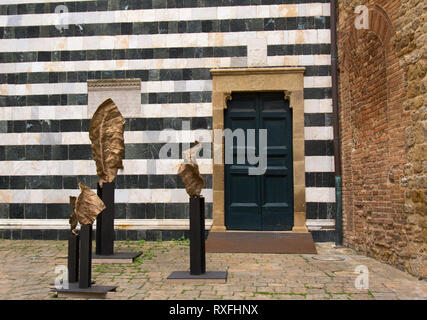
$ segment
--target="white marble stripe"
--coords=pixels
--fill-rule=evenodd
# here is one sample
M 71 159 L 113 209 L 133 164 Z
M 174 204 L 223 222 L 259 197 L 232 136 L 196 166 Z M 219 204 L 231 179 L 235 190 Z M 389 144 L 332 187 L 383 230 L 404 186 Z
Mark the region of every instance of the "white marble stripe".
M 15 4 L 34 3 L 51 3 L 64 2 L 64 0 L 2 0 L 1 3 L 2 5 L 11 4 L 11 5 Z M 66 2 L 80 2 L 83 0 L 66 0 Z
M 96 168 L 95 161 L 91 160 L 59 160 L 31 161 L 2 161 L 0 168 L 0 175 L 14 176 L 25 175 L 96 175 Z M 159 175 L 172 174 L 176 174 L 183 159 L 140 159 L 138 160 L 123 160 L 124 166 L 124 170 L 119 170 L 119 174 L 130 175 L 157 174 Z M 212 159 L 198 159 L 199 170 L 203 174 L 212 174 Z
M 189 219 L 114 219 L 114 225 L 115 229 L 119 230 L 123 229 L 128 230 L 189 230 Z M 0 219 L 0 229 L 24 230 L 28 229 L 32 230 L 36 229 L 47 230 L 69 230 L 69 223 L 68 219 Z M 335 226 L 335 219 L 306 219 L 306 225 L 309 230 L 315 230 L 330 229 Z M 212 223 L 212 219 L 205 219 L 205 224 L 206 230 L 210 230 Z M 96 220 L 93 225 L 93 226 L 96 231 Z
M 89 119 L 87 112 L 87 106 L 77 105 L 69 106 L 26 106 L 28 107 L 14 106 L 4 107 L 0 108 L 0 120 L 52 120 L 75 119 Z M 182 104 L 142 104 L 140 109 L 133 110 L 129 117 L 140 118 L 186 117 L 212 117 L 212 103 L 184 103 Z M 332 99 L 306 99 L 304 102 L 305 113 L 332 113 Z
M 308 99 L 304 100 L 304 112 L 307 113 L 331 113 L 333 112 L 332 103 L 332 99 Z
M 30 145 L 37 144 L 44 145 L 61 144 L 65 145 L 86 144 L 91 144 L 88 132 L 57 132 L 48 133 L 42 132 L 40 133 L 0 133 L 0 145 Z M 211 131 L 202 129 L 196 130 L 169 130 L 157 131 L 125 131 L 124 136 L 125 141 L 127 144 L 134 143 L 164 143 L 168 142 L 173 143 L 190 143 L 196 140 L 200 142 L 212 142 Z
M 0 120 L 46 120 L 83 119 L 90 119 L 87 113 L 87 106 L 79 105 L 72 105 L 70 106 L 48 106 L 4 107 L 0 108 Z M 190 103 L 188 104 L 142 104 L 140 108 L 133 110 L 129 117 L 136 118 L 155 118 L 198 117 L 212 117 L 212 103 Z
M 309 187 L 307 188 L 306 189 L 306 202 L 325 202 L 329 203 L 331 202 L 335 202 L 335 188 L 319 188 Z
M 0 40 L 0 52 L 49 51 L 74 50 L 122 49 L 141 48 L 199 47 L 214 46 L 240 46 L 247 45 L 248 39 L 255 38 L 261 38 L 266 39 L 267 45 L 308 44 L 330 43 L 330 30 L 324 29 L 311 29 L 307 30 L 263 31 L 234 32 L 220 33 L 216 32 L 210 33 L 163 34 L 145 35 L 127 35 L 105 36 L 69 37 L 45 38 L 7 39 Z
M 304 132 L 305 140 L 333 140 L 333 127 L 329 126 L 325 127 L 306 127 L 304 128 Z
M 332 80 L 331 76 L 305 76 L 304 79 L 304 88 L 316 88 L 331 87 L 332 85 Z
M 332 156 L 306 156 L 305 159 L 305 172 L 334 172 L 334 157 Z
M 0 27 L 7 26 L 37 26 L 83 24 L 113 23 L 172 21 L 212 20 L 231 19 L 244 19 L 267 18 L 292 17 L 303 17 L 329 15 L 325 7 L 329 7 L 329 4 L 315 3 L 308 4 L 261 5 L 257 6 L 238 6 L 216 7 L 184 8 L 172 8 L 133 10 L 110 11 L 98 12 L 72 12 L 60 14 L 53 13 L 39 14 L 14 15 L 0 16 Z
M 114 228 L 120 230 L 189 230 L 189 219 L 114 219 Z M 28 229 L 55 230 L 60 229 L 58 230 L 64 229 L 69 230 L 70 227 L 68 219 L 0 219 L 0 229 L 24 230 Z M 206 230 L 210 230 L 212 223 L 212 219 L 205 219 L 205 224 Z M 96 231 L 96 220 L 93 225 L 93 226 Z M 79 225 L 76 229 L 80 229 Z
M 188 195 L 185 189 L 115 189 L 115 203 L 188 203 Z M 63 189 L 59 190 L 51 189 L 33 189 L 31 190 L 0 190 L 0 203 L 42 203 L 46 204 L 53 203 L 69 203 L 69 196 L 78 196 L 80 190 L 76 189 Z M 205 202 L 212 202 L 212 189 L 203 189 L 201 193 L 205 198 Z M 97 192 L 96 189 L 91 191 Z
M 0 63 L 0 73 L 47 72 L 86 71 L 134 70 L 152 70 L 154 65 L 156 69 L 172 69 L 195 68 L 211 68 L 242 67 L 247 66 L 246 57 L 224 57 L 220 58 L 187 58 L 165 59 L 118 60 L 101 60 L 79 61 L 38 62 L 34 62 Z M 268 56 L 266 66 L 277 66 L 290 65 L 307 66 L 330 65 L 331 61 L 330 55 L 293 55 L 291 56 Z
M 267 56 L 267 66 L 304 66 L 327 65 L 331 65 L 331 56 L 326 54 L 320 55 L 296 55 L 274 56 Z
M 24 107 L 14 106 L 4 107 L 0 108 L 0 120 L 52 120 L 75 119 L 89 119 L 87 112 L 87 106 L 77 105 L 71 105 L 69 106 L 30 106 Z M 207 103 L 185 104 L 142 104 L 140 109 L 133 110 L 129 117 L 140 118 L 188 117 L 212 117 L 212 103 Z M 304 102 L 305 113 L 332 113 L 332 99 L 306 99 Z
M 306 225 L 309 230 L 309 231 L 320 230 L 330 230 L 334 228 L 335 226 L 335 219 L 307 219 L 306 221 Z
M 87 94 L 87 82 L 76 82 L 74 83 L 44 83 L 22 84 L 12 85 L 14 84 L 4 84 L 0 85 L 0 95 L 38 95 L 45 94 L 43 95 L 64 94 Z M 141 89 L 141 93 L 180 92 L 187 92 L 208 91 L 212 90 L 212 80 L 183 80 L 181 81 L 150 81 L 142 82 Z
M 188 195 L 185 189 L 116 189 L 115 194 L 115 203 L 122 203 L 188 203 Z M 78 189 L 63 189 L 59 190 L 51 189 L 46 190 L 42 189 L 34 189 L 32 190 L 0 190 L 0 203 L 68 203 L 70 196 L 76 196 L 80 193 Z M 335 202 L 335 188 L 314 188 L 310 187 L 306 189 L 306 202 Z M 206 202 L 212 202 L 212 189 L 203 189 L 202 194 L 205 198 Z
M 0 175 L 70 175 L 96 175 L 96 170 L 95 162 L 92 160 L 54 160 L 32 161 L 28 160 L 26 161 L 2 161 L 0 168 Z M 119 171 L 119 174 L 131 175 L 152 174 L 164 175 L 165 174 L 176 174 L 179 166 L 183 161 L 180 159 L 142 159 L 138 160 L 123 160 L 124 164 L 124 169 Z M 333 156 L 305 156 L 306 172 L 334 172 L 334 161 Z M 198 159 L 199 168 L 202 174 L 212 174 L 212 159 Z
M 44 83 L 22 84 L 4 84 L 0 85 L 0 95 L 43 95 L 66 94 L 87 94 L 87 82 L 77 82 L 75 83 Z M 177 81 L 145 81 L 141 83 L 141 93 L 153 93 L 176 92 L 189 92 L 212 91 L 212 80 L 179 80 Z M 316 76 L 314 77 L 304 77 L 304 88 L 316 88 L 331 87 L 331 76 Z

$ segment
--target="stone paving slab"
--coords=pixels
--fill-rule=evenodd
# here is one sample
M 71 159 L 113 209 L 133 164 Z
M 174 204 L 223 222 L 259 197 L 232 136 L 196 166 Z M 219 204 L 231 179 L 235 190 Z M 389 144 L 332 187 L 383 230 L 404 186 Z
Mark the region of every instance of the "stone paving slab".
M 317 243 L 318 258 L 330 259 L 325 261 L 313 259 L 313 255 L 225 253 L 207 253 L 207 270 L 228 271 L 228 279 L 226 283 L 218 284 L 203 283 L 199 284 L 187 281 L 171 282 L 166 279 L 173 270 L 189 270 L 189 241 L 176 240 L 167 242 L 119 241 L 115 242 L 116 250 L 125 251 L 144 251 L 143 255 L 132 264 L 101 264 L 93 265 L 92 276 L 97 285 L 109 285 L 118 286 L 117 292 L 108 294 L 108 299 L 142 299 L 149 300 L 178 299 L 259 300 L 372 300 L 427 299 L 427 283 L 393 267 L 361 255 L 348 248 L 334 248 L 332 243 Z M 50 288 L 66 266 L 67 241 L 5 240 L 0 240 L 0 299 L 58 299 Z M 355 273 L 356 267 L 369 271 L 368 288 L 361 288 L 360 274 Z M 359 283 L 358 289 L 354 283 Z

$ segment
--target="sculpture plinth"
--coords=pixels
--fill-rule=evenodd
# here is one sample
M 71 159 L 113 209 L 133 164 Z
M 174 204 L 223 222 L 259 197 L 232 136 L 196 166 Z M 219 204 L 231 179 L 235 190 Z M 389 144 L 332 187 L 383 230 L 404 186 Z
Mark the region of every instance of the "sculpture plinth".
M 203 197 L 190 197 L 190 275 L 198 275 L 202 274 L 206 272 L 205 245 L 205 202 Z
M 76 235 L 72 233 L 70 233 L 68 241 L 68 282 L 70 283 L 74 283 L 78 282 L 79 276 L 78 278 L 79 272 L 79 245 L 80 239 L 79 235 Z
M 97 216 L 96 225 L 96 255 L 114 255 L 114 194 L 115 186 L 114 182 L 108 183 L 104 182 L 101 188 L 98 182 L 97 187 L 97 194 L 102 200 L 107 207 Z
M 120 263 L 133 263 L 136 258 L 142 254 L 142 252 L 114 252 L 114 242 L 115 238 L 114 223 L 114 216 L 115 212 L 114 209 L 115 203 L 114 199 L 115 187 L 115 183 L 113 182 L 108 183 L 104 182 L 101 187 L 99 182 L 97 186 L 97 194 L 103 201 L 106 207 L 97 217 L 96 228 L 96 248 L 95 253 L 92 257 L 94 264 L 101 263 L 105 264 Z
M 189 234 L 190 242 L 190 271 L 175 271 L 171 273 L 167 279 L 172 281 L 175 280 L 177 281 L 188 280 L 205 283 L 206 282 L 210 283 L 213 282 L 225 283 L 227 278 L 227 271 L 222 272 L 220 271 L 206 271 L 205 235 L 205 202 L 203 196 L 193 196 L 189 198 L 190 208 L 190 230 Z

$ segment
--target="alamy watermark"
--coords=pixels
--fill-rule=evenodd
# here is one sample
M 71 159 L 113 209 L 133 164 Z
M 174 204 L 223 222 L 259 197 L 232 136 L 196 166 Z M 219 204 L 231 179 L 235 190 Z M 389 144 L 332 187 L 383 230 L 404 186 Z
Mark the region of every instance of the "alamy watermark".
M 68 274 L 68 270 L 67 266 L 63 265 L 59 265 L 55 267 L 55 274 L 60 274 L 55 278 L 54 285 L 57 290 L 62 289 L 69 289 Z
M 354 12 L 359 15 L 356 18 L 354 22 L 355 28 L 359 30 L 365 29 L 365 30 L 369 29 L 369 10 L 367 6 L 363 5 L 360 5 L 356 7 Z
M 68 18 L 68 13 L 69 11 L 67 6 L 63 5 L 59 5 L 55 7 L 55 13 L 58 14 L 59 23 L 55 25 L 55 28 L 61 32 L 65 29 L 69 29 Z
M 365 290 L 369 289 L 369 268 L 364 265 L 359 265 L 355 268 L 354 273 L 358 275 L 355 280 L 354 283 L 355 288 L 359 290 Z
M 248 175 L 260 175 L 264 174 L 267 168 L 267 129 L 246 129 L 238 128 L 234 130 L 228 129 L 213 129 L 213 144 L 212 144 L 214 164 L 235 164 L 244 165 L 248 165 Z M 160 132 L 159 141 L 167 141 L 159 151 L 159 159 L 180 159 L 180 149 L 177 142 L 182 143 L 182 150 L 184 151 L 190 148 L 190 143 L 180 141 L 191 141 L 191 137 L 203 144 L 196 157 L 199 159 L 212 159 L 212 149 L 206 146 L 208 135 L 205 134 L 206 130 L 195 130 L 193 137 L 190 133 L 190 121 L 183 121 L 182 130 L 167 129 Z M 223 158 L 222 143 L 224 137 L 224 146 L 225 154 Z M 257 147 L 257 137 L 258 135 L 258 149 Z M 233 143 L 236 139 L 236 144 Z M 151 168 L 151 171 L 156 168 Z

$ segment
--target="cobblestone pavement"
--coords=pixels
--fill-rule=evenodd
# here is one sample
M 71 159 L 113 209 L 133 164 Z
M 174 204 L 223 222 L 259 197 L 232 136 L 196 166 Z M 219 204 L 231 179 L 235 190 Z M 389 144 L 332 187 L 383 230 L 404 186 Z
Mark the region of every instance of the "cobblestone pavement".
M 239 254 L 207 253 L 207 269 L 213 271 L 228 270 L 228 279 L 225 284 L 211 283 L 171 282 L 165 279 L 171 272 L 177 270 L 189 270 L 189 248 L 188 241 L 176 241 L 164 242 L 124 241 L 114 243 L 118 251 L 144 251 L 143 255 L 133 264 L 93 265 L 92 278 L 99 284 L 118 286 L 117 292 L 108 294 L 109 299 L 284 299 L 349 299 L 353 300 L 396 299 L 427 299 L 427 283 L 395 268 L 359 254 L 348 248 L 333 249 L 332 243 L 316 244 L 319 255 L 249 254 Z M 58 299 L 50 289 L 58 275 L 55 271 L 55 266 L 66 265 L 67 241 L 0 240 L 0 299 Z M 354 284 L 358 276 L 354 269 L 361 264 L 369 269 L 369 289 L 357 289 Z M 339 261 L 330 261 L 316 260 L 312 257 L 327 258 L 332 256 L 344 259 Z

